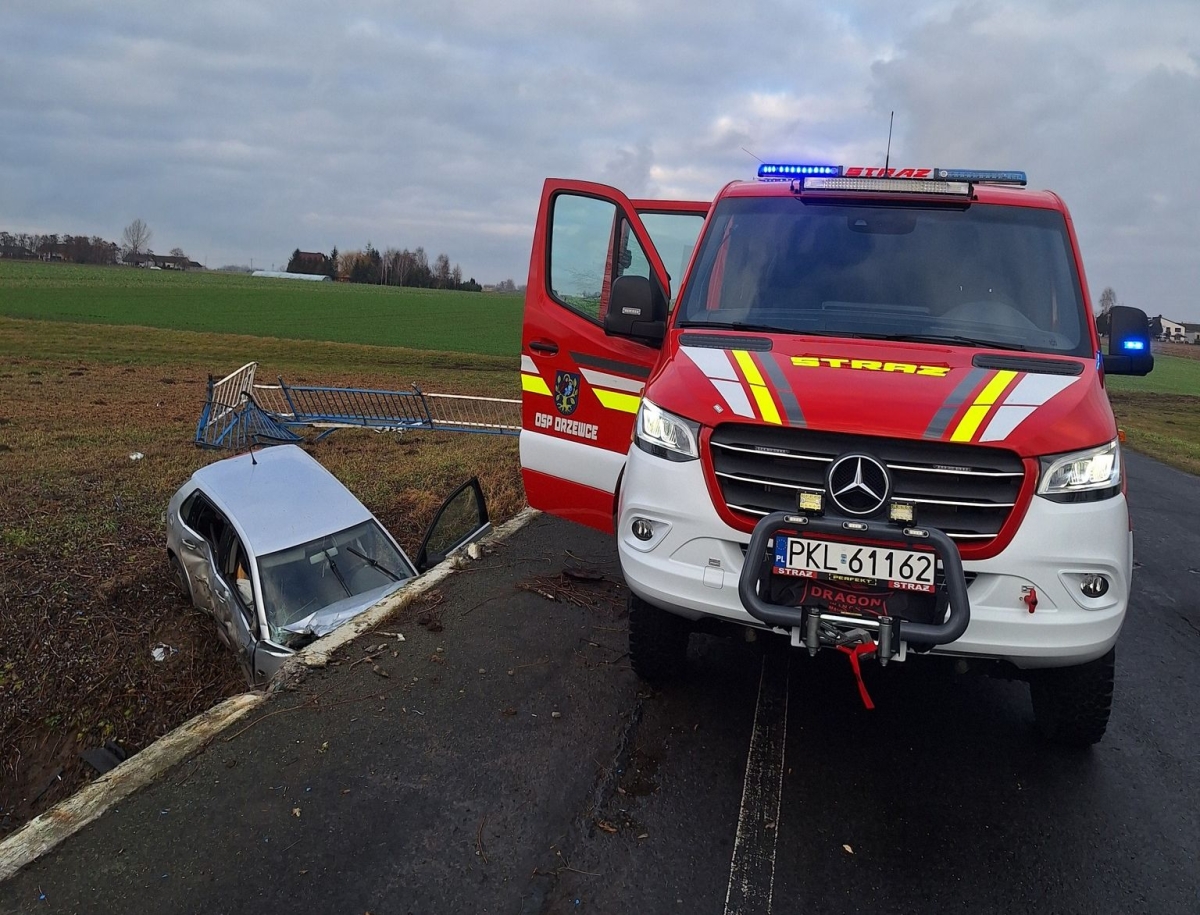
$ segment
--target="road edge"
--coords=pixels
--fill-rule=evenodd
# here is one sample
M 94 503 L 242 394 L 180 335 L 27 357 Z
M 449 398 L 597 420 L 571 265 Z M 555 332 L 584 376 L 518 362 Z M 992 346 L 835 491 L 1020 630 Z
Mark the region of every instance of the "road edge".
M 4 881 L 107 812 L 119 802 L 157 780 L 170 769 L 199 752 L 220 733 L 294 683 L 304 669 L 324 667 L 335 652 L 377 626 L 439 584 L 460 567 L 463 559 L 452 556 L 369 610 L 293 655 L 268 690 L 237 694 L 185 722 L 32 820 L 0 842 L 0 882 Z M 484 543 L 503 542 L 541 513 L 527 507 L 486 536 Z

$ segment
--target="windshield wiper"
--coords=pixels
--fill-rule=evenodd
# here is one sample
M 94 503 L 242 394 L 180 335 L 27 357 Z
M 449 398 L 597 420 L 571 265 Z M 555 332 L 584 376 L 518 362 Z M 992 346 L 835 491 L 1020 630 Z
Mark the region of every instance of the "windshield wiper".
M 1030 349 L 1023 345 L 961 335 L 913 334 L 902 333 L 900 334 L 854 334 L 849 336 L 858 336 L 891 341 L 907 342 L 948 343 L 1014 351 L 1026 351 Z
M 390 569 L 386 567 L 373 558 L 364 554 L 353 547 L 347 546 L 346 550 L 364 561 L 374 568 L 388 576 L 394 581 L 398 582 L 402 580 L 397 574 Z
M 325 555 L 326 560 L 338 581 L 342 586 L 348 596 L 353 596 L 353 592 L 348 585 L 332 556 L 326 550 Z

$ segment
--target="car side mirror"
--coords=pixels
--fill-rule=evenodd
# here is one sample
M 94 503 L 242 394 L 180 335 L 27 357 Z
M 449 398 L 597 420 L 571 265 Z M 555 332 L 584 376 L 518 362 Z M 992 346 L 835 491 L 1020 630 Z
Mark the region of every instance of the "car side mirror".
M 415 563 L 417 570 L 422 572 L 441 562 L 452 552 L 482 536 L 491 528 L 485 500 L 477 478 L 472 478 L 457 489 L 440 507 L 425 535 Z
M 604 318 L 604 330 L 607 335 L 629 337 L 656 346 L 660 345 L 665 335 L 667 312 L 667 298 L 657 281 L 639 275 L 623 275 L 612 281 L 609 305 Z
M 1103 356 L 1103 367 L 1106 374 L 1145 376 L 1152 370 L 1154 365 L 1149 329 L 1149 320 L 1144 311 L 1130 306 L 1113 306 L 1109 312 L 1109 352 Z

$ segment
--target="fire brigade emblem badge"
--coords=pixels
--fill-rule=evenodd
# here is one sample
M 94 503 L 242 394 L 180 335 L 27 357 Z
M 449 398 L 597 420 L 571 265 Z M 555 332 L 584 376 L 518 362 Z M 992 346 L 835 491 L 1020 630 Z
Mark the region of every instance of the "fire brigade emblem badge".
M 580 374 L 557 370 L 555 382 L 554 396 L 556 408 L 562 415 L 570 415 L 575 412 L 578 404 L 580 385 Z

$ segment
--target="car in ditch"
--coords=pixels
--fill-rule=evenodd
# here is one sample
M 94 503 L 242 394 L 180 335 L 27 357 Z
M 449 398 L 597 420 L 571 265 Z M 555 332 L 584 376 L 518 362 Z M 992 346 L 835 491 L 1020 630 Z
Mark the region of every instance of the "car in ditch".
M 349 621 L 455 551 L 490 530 L 485 500 L 476 478 L 464 483 L 443 503 L 427 531 L 415 560 L 410 558 L 377 518 L 328 470 L 297 445 L 277 445 L 215 462 L 196 471 L 171 499 L 167 511 L 167 559 L 180 591 L 194 606 L 215 618 L 219 638 L 235 652 L 250 683 L 265 684 L 295 651 Z

